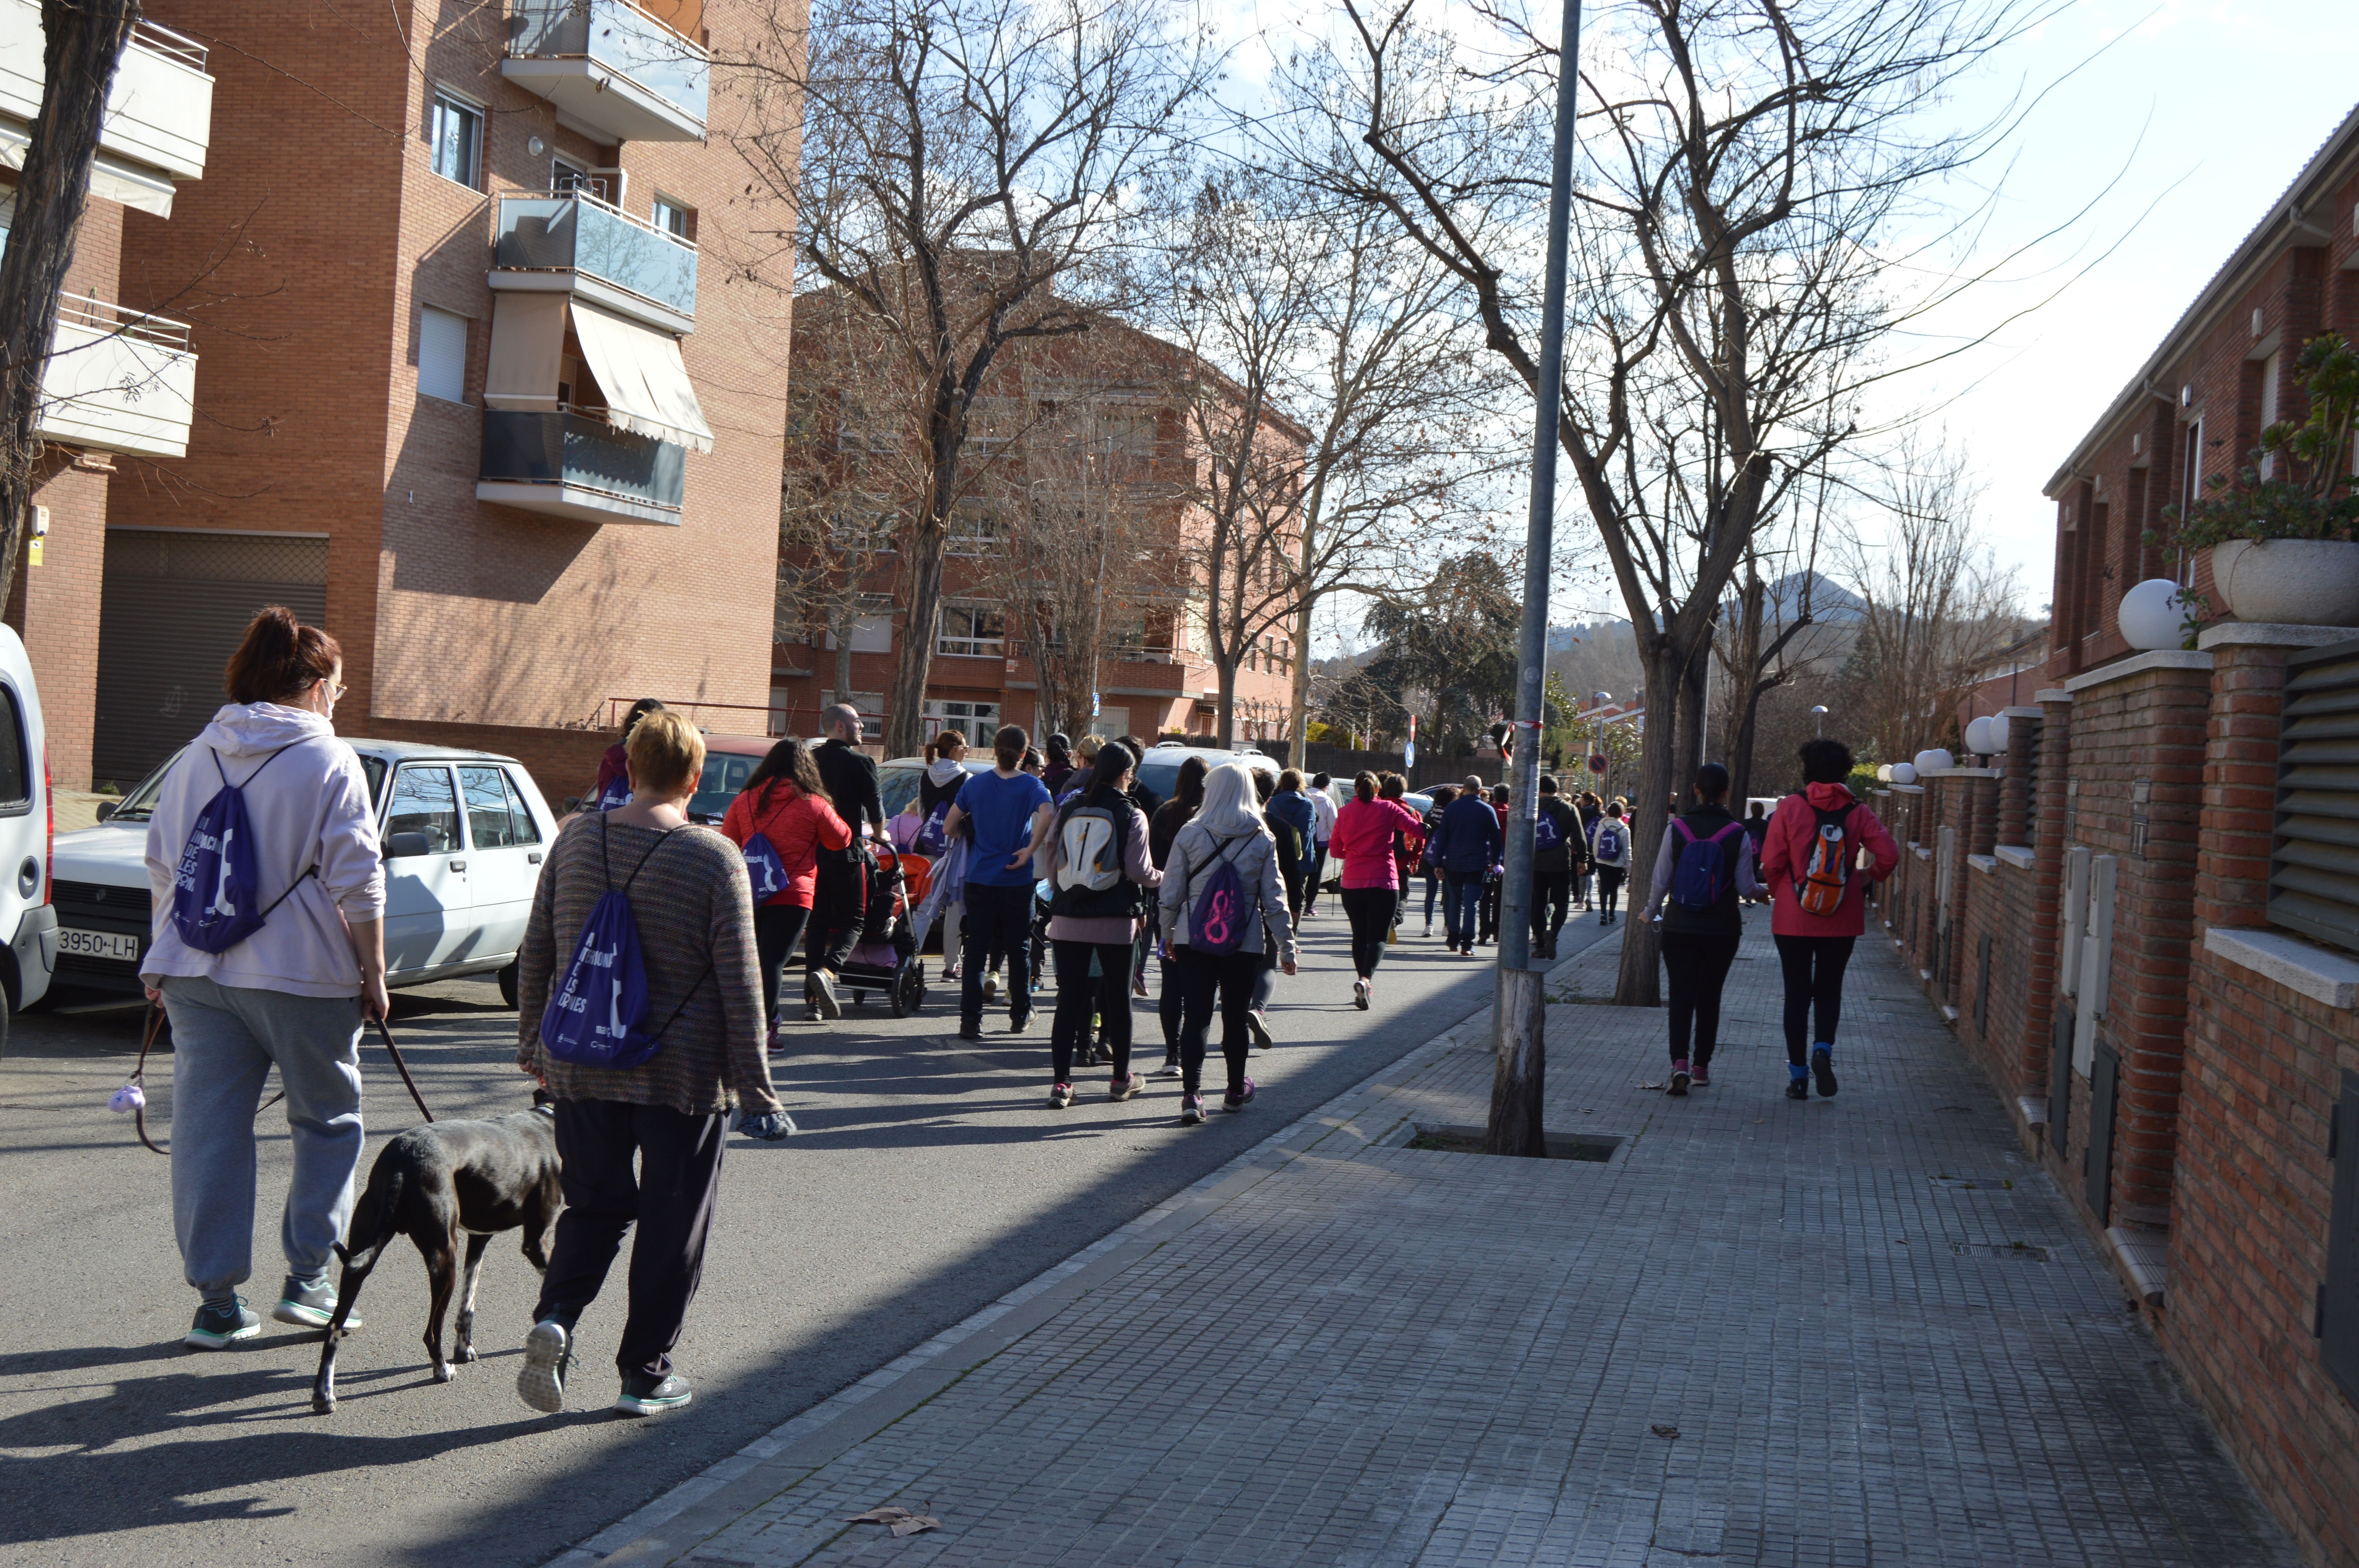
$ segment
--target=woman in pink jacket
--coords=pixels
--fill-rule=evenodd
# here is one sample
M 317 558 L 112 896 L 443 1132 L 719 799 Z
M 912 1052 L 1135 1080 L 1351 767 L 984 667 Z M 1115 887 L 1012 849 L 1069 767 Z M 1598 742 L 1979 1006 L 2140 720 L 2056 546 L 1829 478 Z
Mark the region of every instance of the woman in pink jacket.
M 1879 819 L 1843 784 L 1854 768 L 1853 754 L 1841 741 L 1821 739 L 1804 743 L 1799 751 L 1806 788 L 1781 800 L 1768 825 L 1761 855 L 1762 874 L 1774 894 L 1772 930 L 1785 979 L 1784 1026 L 1789 1062 L 1788 1098 L 1806 1099 L 1812 1076 L 1821 1098 L 1838 1092 L 1831 1056 L 1839 1021 L 1844 971 L 1863 926 L 1866 883 L 1887 880 L 1898 864 L 1898 849 Z M 1864 849 L 1872 860 L 1864 871 L 1857 862 Z

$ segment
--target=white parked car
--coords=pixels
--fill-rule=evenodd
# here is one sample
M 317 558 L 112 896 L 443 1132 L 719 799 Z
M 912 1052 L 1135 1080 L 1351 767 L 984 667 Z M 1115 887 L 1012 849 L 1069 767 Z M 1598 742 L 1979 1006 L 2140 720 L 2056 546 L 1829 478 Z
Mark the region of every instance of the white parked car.
M 353 740 L 377 803 L 387 880 L 386 937 L 389 985 L 397 988 L 473 974 L 495 973 L 510 1006 L 516 1002 L 516 961 L 546 850 L 555 836 L 556 819 L 521 763 L 502 755 L 402 742 Z M 57 984 L 117 992 L 139 989 L 138 966 L 151 937 L 150 895 L 144 857 L 148 818 L 169 760 L 87 829 L 56 838 Z
M 38 1003 L 49 989 L 57 954 L 57 913 L 51 903 L 50 851 L 54 817 L 47 770 L 46 731 L 36 683 L 24 646 L 15 632 L 0 624 L 0 985 L 5 987 L 6 1006 L 0 1006 L 0 1046 L 5 1044 L 7 1011 Z

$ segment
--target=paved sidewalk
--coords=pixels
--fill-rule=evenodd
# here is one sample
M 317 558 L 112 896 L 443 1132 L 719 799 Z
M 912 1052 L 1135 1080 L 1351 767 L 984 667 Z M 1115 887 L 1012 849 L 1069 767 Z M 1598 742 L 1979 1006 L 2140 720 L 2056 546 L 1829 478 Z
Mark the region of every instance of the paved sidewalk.
M 1864 941 L 1852 970 L 1836 1100 L 1786 1101 L 1775 958 L 1759 915 L 1734 972 L 1714 1087 L 1679 1101 L 1640 1087 L 1666 1076 L 1661 1014 L 1579 1003 L 1609 991 L 1616 943 L 1562 965 L 1551 979 L 1548 1112 L 1551 1130 L 1622 1139 L 1609 1161 L 1507 1161 L 1406 1147 L 1419 1127 L 1482 1122 L 1491 1072 L 1485 1012 L 1029 1285 L 560 1560 L 781 1564 L 2291 1564 L 2297 1560 L 2170 1379 L 2156 1347 L 2048 1183 L 2021 1156 L 1992 1094 L 1880 942 Z M 848 1517 L 887 1503 L 940 1519 L 941 1530 L 901 1539 Z

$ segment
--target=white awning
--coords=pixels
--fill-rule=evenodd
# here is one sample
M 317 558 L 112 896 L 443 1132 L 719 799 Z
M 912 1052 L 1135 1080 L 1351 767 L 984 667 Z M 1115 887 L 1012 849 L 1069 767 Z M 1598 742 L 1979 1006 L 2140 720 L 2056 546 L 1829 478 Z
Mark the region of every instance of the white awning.
M 703 417 L 676 339 L 576 300 L 571 306 L 575 333 L 589 366 L 607 401 L 609 421 L 620 428 L 707 453 L 712 451 L 714 436 Z
M 96 155 L 88 186 L 92 195 L 166 218 L 170 216 L 175 189 L 170 177 L 102 151 Z M 27 130 L 13 122 L 0 122 L 0 167 L 21 169 L 29 140 Z

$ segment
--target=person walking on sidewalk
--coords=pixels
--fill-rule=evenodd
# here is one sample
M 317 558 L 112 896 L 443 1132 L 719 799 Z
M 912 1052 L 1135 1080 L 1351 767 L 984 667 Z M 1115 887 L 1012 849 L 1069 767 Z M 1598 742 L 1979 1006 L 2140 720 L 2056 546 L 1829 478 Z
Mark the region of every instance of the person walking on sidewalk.
M 1545 774 L 1539 781 L 1534 831 L 1534 884 L 1531 906 L 1532 930 L 1537 957 L 1553 960 L 1557 956 L 1558 935 L 1567 920 L 1576 849 L 1581 838 L 1578 819 L 1570 805 L 1560 795 L 1558 779 Z
M 925 747 L 925 765 L 920 776 L 917 804 L 922 820 L 930 823 L 939 812 L 945 819 L 968 777 L 963 762 L 968 747 L 965 735 L 957 729 L 945 728 Z M 946 982 L 958 980 L 963 901 L 949 901 L 943 904 L 940 915 L 943 965 L 940 978 Z
M 1683 1097 L 1692 1085 L 1709 1085 L 1709 1064 L 1715 1049 L 1723 989 L 1743 937 L 1740 900 L 1764 896 L 1751 866 L 1750 843 L 1740 823 L 1724 807 L 1731 777 L 1725 766 L 1709 762 L 1698 769 L 1693 781 L 1694 807 L 1669 823 L 1654 862 L 1648 895 L 1636 912 L 1642 920 L 1660 922 L 1660 950 L 1669 979 L 1670 1076 L 1667 1092 Z
M 792 1130 L 773 1091 L 763 1044 L 763 1007 L 749 877 L 742 851 L 719 832 L 689 824 L 684 808 L 696 791 L 706 751 L 701 735 L 675 712 L 643 719 L 627 747 L 632 804 L 580 818 L 556 838 L 537 884 L 519 959 L 519 1067 L 540 1081 L 551 1096 L 564 1200 L 517 1379 L 518 1397 L 543 1414 L 562 1411 L 577 1324 L 601 1289 L 625 1234 L 634 1227 L 626 1313 L 615 1357 L 623 1386 L 614 1409 L 640 1416 L 688 1404 L 692 1391 L 670 1361 L 698 1287 L 715 1207 L 733 1101 L 749 1135 L 773 1141 Z M 645 975 L 645 1022 L 660 1048 L 635 1067 L 592 1065 L 555 1057 L 541 1036 L 545 1011 L 604 893 L 625 891 Z
M 1603 817 L 1603 801 L 1594 791 L 1583 791 L 1579 797 L 1578 813 L 1580 823 L 1579 859 L 1576 875 L 1576 888 L 1581 912 L 1587 913 L 1594 910 L 1594 875 L 1596 869 L 1592 845 L 1595 825 Z
M 1178 958 L 1183 980 L 1181 1124 L 1193 1125 L 1204 1120 L 1200 1090 L 1207 1033 L 1216 1000 L 1223 1028 L 1223 1050 L 1228 1070 L 1224 1108 L 1240 1111 L 1255 1098 L 1256 1085 L 1245 1072 L 1250 1044 L 1245 1015 L 1267 940 L 1278 944 L 1281 969 L 1289 976 L 1297 972 L 1296 943 L 1278 876 L 1275 844 L 1262 823 L 1249 771 L 1242 763 L 1227 762 L 1209 770 L 1200 813 L 1176 834 L 1160 888 L 1159 913 L 1165 941 Z
M 779 863 L 784 884 L 755 907 L 753 915 L 769 1052 L 785 1051 L 783 979 L 785 963 L 803 936 L 814 902 L 819 856 L 848 847 L 852 829 L 834 810 L 821 783 L 811 752 L 800 740 L 788 739 L 775 744 L 725 812 L 720 831 L 742 849 L 757 835 L 766 840 Z
M 603 752 L 592 793 L 582 804 L 587 809 L 604 810 L 625 803 L 629 795 L 626 773 L 626 743 L 635 727 L 647 713 L 663 710 L 664 704 L 653 697 L 643 697 L 635 702 L 623 720 L 617 740 Z
M 1504 855 L 1508 808 L 1508 788 L 1503 784 L 1491 787 L 1489 798 L 1499 826 L 1499 849 L 1484 878 L 1480 910 L 1478 944 L 1490 946 L 1497 938 L 1504 880 Z
M 1432 936 L 1435 904 L 1442 888 L 1443 874 L 1434 856 L 1434 843 L 1443 814 L 1458 794 L 1458 785 L 1441 784 L 1429 792 L 1432 804 L 1422 818 L 1421 824 L 1425 843 L 1419 860 L 1419 867 L 1424 884 L 1423 936 L 1429 939 Z
M 1308 791 L 1304 775 L 1298 770 L 1289 767 L 1279 773 L 1275 792 L 1266 814 L 1290 827 L 1298 836 L 1299 853 L 1295 869 L 1287 875 L 1288 911 L 1298 921 L 1308 903 L 1308 894 L 1317 860 L 1319 813 L 1313 798 Z
M 1053 1079 L 1049 1107 L 1061 1109 L 1072 1104 L 1072 1067 L 1076 1050 L 1092 1041 L 1094 1013 L 1113 1057 L 1109 1099 L 1125 1101 L 1143 1091 L 1144 1078 L 1129 1070 L 1133 1033 L 1128 985 L 1133 941 L 1145 903 L 1141 891 L 1157 889 L 1162 878 L 1149 857 L 1149 819 L 1126 798 L 1136 760 L 1128 749 L 1117 741 L 1100 749 L 1086 785 L 1060 807 L 1043 858 L 1042 875 L 1053 891 L 1048 931 L 1055 963 L 1057 998 L 1051 1030 Z
M 1625 804 L 1619 798 L 1604 806 L 1603 812 L 1591 829 L 1589 842 L 1591 856 L 1596 870 L 1601 926 L 1616 923 L 1619 892 L 1630 863 L 1630 826 L 1625 817 Z
M 1306 919 L 1317 914 L 1317 904 L 1323 889 L 1324 873 L 1339 807 L 1332 795 L 1331 774 L 1319 771 L 1311 779 L 1310 793 L 1314 811 L 1312 866 L 1303 905 L 1303 914 Z
M 1770 818 L 1760 861 L 1774 899 L 1772 927 L 1784 980 L 1784 1029 L 1789 1065 L 1788 1098 L 1807 1099 L 1810 1077 L 1823 1098 L 1838 1092 L 1832 1055 L 1840 1017 L 1845 968 L 1864 927 L 1865 887 L 1889 878 L 1898 862 L 1898 849 L 1882 822 L 1845 787 L 1854 763 L 1851 751 L 1839 741 L 1817 738 L 1799 747 L 1805 790 L 1782 799 Z M 1871 862 L 1864 869 L 1858 864 L 1863 852 Z
M 231 698 L 172 765 L 158 795 L 146 834 L 145 860 L 153 898 L 152 942 L 140 966 L 147 997 L 168 1015 L 174 1050 L 174 1127 L 170 1147 L 171 1215 L 186 1281 L 201 1297 L 185 1345 L 216 1350 L 260 1333 L 260 1320 L 236 1291 L 252 1274 L 257 1109 L 266 1075 L 278 1069 L 294 1163 L 280 1230 L 287 1273 L 272 1318 L 303 1327 L 324 1327 L 338 1305 L 327 1271 L 354 1205 L 353 1180 L 364 1145 L 359 1042 L 364 1019 L 386 1013 L 383 929 L 386 887 L 372 792 L 356 753 L 336 740 L 332 717 L 343 689 L 337 641 L 276 605 L 257 612 L 227 665 L 224 684 Z M 234 787 L 244 799 L 257 928 L 222 946 L 214 920 L 233 862 L 229 848 L 200 849 L 211 803 Z
M 1364 771 L 1354 778 L 1353 799 L 1340 809 L 1332 844 L 1343 861 L 1341 879 L 1343 906 L 1351 928 L 1351 949 L 1354 969 L 1353 1005 L 1367 1010 L 1373 998 L 1373 979 L 1399 903 L 1396 838 L 1404 832 L 1422 833 L 1420 819 L 1400 800 L 1381 798 L 1377 774 Z
M 1444 811 L 1431 843 L 1433 858 L 1445 875 L 1444 907 L 1446 951 L 1472 957 L 1484 884 L 1501 850 L 1499 817 L 1487 798 L 1486 788 L 1479 775 L 1469 775 L 1463 782 L 1461 793 Z
M 1030 939 L 1038 851 L 1045 844 L 1056 812 L 1044 782 L 1020 771 L 1020 762 L 1029 743 L 1026 730 L 1009 724 L 994 735 L 995 768 L 969 777 L 946 819 L 946 828 L 955 835 L 973 823 L 965 884 L 960 1039 L 981 1040 L 985 973 L 995 957 L 1006 959 L 1011 1033 L 1023 1032 L 1031 1017 Z
M 1148 838 L 1150 860 L 1160 873 L 1168 865 L 1171 846 L 1179 832 L 1201 809 L 1209 766 L 1200 755 L 1185 758 L 1178 769 L 1173 796 L 1151 816 Z M 1185 987 L 1173 955 L 1160 939 L 1158 921 L 1155 944 L 1160 954 L 1161 984 L 1158 1011 L 1166 1051 L 1165 1062 L 1151 1076 L 1158 1077 L 1180 1077 L 1182 1073 L 1180 1036 Z
M 806 988 L 810 1016 L 832 1020 L 842 1015 L 834 984 L 860 935 L 865 918 L 868 860 L 864 847 L 847 842 L 843 848 L 822 852 L 819 857 L 813 914 L 809 925 Z M 857 710 L 847 704 L 835 704 L 821 715 L 831 738 L 815 750 L 814 760 L 824 788 L 836 811 L 851 827 L 853 838 L 882 838 L 885 827 L 875 762 L 858 749 L 864 723 Z

